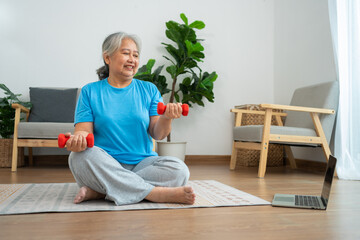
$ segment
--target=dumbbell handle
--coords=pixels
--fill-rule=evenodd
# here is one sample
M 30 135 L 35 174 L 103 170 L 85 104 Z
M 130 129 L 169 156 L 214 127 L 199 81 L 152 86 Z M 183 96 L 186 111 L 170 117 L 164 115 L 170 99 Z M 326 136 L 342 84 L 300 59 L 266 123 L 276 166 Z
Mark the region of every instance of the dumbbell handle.
M 157 108 L 157 112 L 159 115 L 163 115 L 165 113 L 166 109 L 166 105 L 163 104 L 165 103 L 159 102 Z M 182 114 L 183 116 L 187 116 L 189 112 L 189 105 L 187 104 L 183 104 L 181 105 L 182 109 Z
M 59 148 L 64 148 L 66 144 L 66 143 L 70 137 L 66 137 L 65 135 L 61 133 L 61 134 L 58 135 L 58 144 Z M 89 147 L 90 148 L 94 146 L 94 135 L 91 133 L 89 133 L 86 138 L 87 142 L 87 147 Z

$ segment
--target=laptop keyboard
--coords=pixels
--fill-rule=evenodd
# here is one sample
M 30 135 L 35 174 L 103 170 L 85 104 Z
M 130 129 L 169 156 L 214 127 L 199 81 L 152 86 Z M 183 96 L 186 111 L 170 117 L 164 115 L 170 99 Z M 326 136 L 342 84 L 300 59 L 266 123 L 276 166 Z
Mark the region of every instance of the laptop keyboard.
M 317 197 L 315 196 L 311 196 L 295 195 L 295 205 L 298 206 L 313 206 L 319 208 L 320 208 L 320 205 Z

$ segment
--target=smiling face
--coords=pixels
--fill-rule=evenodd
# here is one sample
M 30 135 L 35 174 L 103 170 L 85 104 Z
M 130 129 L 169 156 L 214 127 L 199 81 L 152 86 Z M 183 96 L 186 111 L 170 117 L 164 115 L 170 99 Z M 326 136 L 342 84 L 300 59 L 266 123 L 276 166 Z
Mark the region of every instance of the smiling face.
M 117 81 L 124 82 L 131 81 L 133 77 L 136 73 L 138 69 L 139 63 L 139 52 L 137 46 L 133 40 L 126 38 L 122 40 L 120 48 L 115 53 L 110 56 L 104 54 L 104 60 L 109 67 L 109 81 Z

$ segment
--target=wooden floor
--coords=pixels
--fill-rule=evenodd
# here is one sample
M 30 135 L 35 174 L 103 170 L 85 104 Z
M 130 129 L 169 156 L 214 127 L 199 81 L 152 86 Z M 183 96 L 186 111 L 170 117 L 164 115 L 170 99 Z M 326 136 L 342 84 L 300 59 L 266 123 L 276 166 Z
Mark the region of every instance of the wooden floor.
M 174 210 L 156 210 L 105 212 L 57 213 L 0 216 L 0 240 L 15 239 L 149 239 L 214 239 L 218 240 L 241 239 L 360 239 L 360 181 L 345 181 L 335 179 L 327 211 L 284 208 L 266 206 L 229 207 L 211 208 L 201 208 Z M 212 161 L 208 163 L 203 161 L 196 163 L 188 163 L 192 180 L 200 180 L 213 179 L 262 198 L 271 202 L 274 193 L 296 193 L 316 195 L 321 192 L 323 173 L 319 173 L 297 170 L 291 170 L 284 167 L 276 168 L 268 168 L 267 173 L 264 179 L 257 178 L 257 168 L 244 168 L 234 171 L 228 171 L 228 162 L 220 161 Z M 10 173 L 10 168 L 0 169 L 0 183 L 35 183 L 58 182 L 75 182 L 67 167 L 25 167 L 18 169 L 18 173 Z

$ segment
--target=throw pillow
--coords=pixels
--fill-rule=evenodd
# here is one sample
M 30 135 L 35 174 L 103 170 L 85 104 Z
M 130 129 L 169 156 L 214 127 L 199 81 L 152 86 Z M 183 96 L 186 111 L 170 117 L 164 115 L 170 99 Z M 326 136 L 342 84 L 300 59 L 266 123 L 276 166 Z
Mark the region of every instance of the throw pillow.
M 76 88 L 57 89 L 55 88 L 34 88 L 30 87 L 30 101 L 33 105 L 30 113 L 29 120 L 31 122 L 74 122 L 74 115 L 76 104 L 78 89 Z

